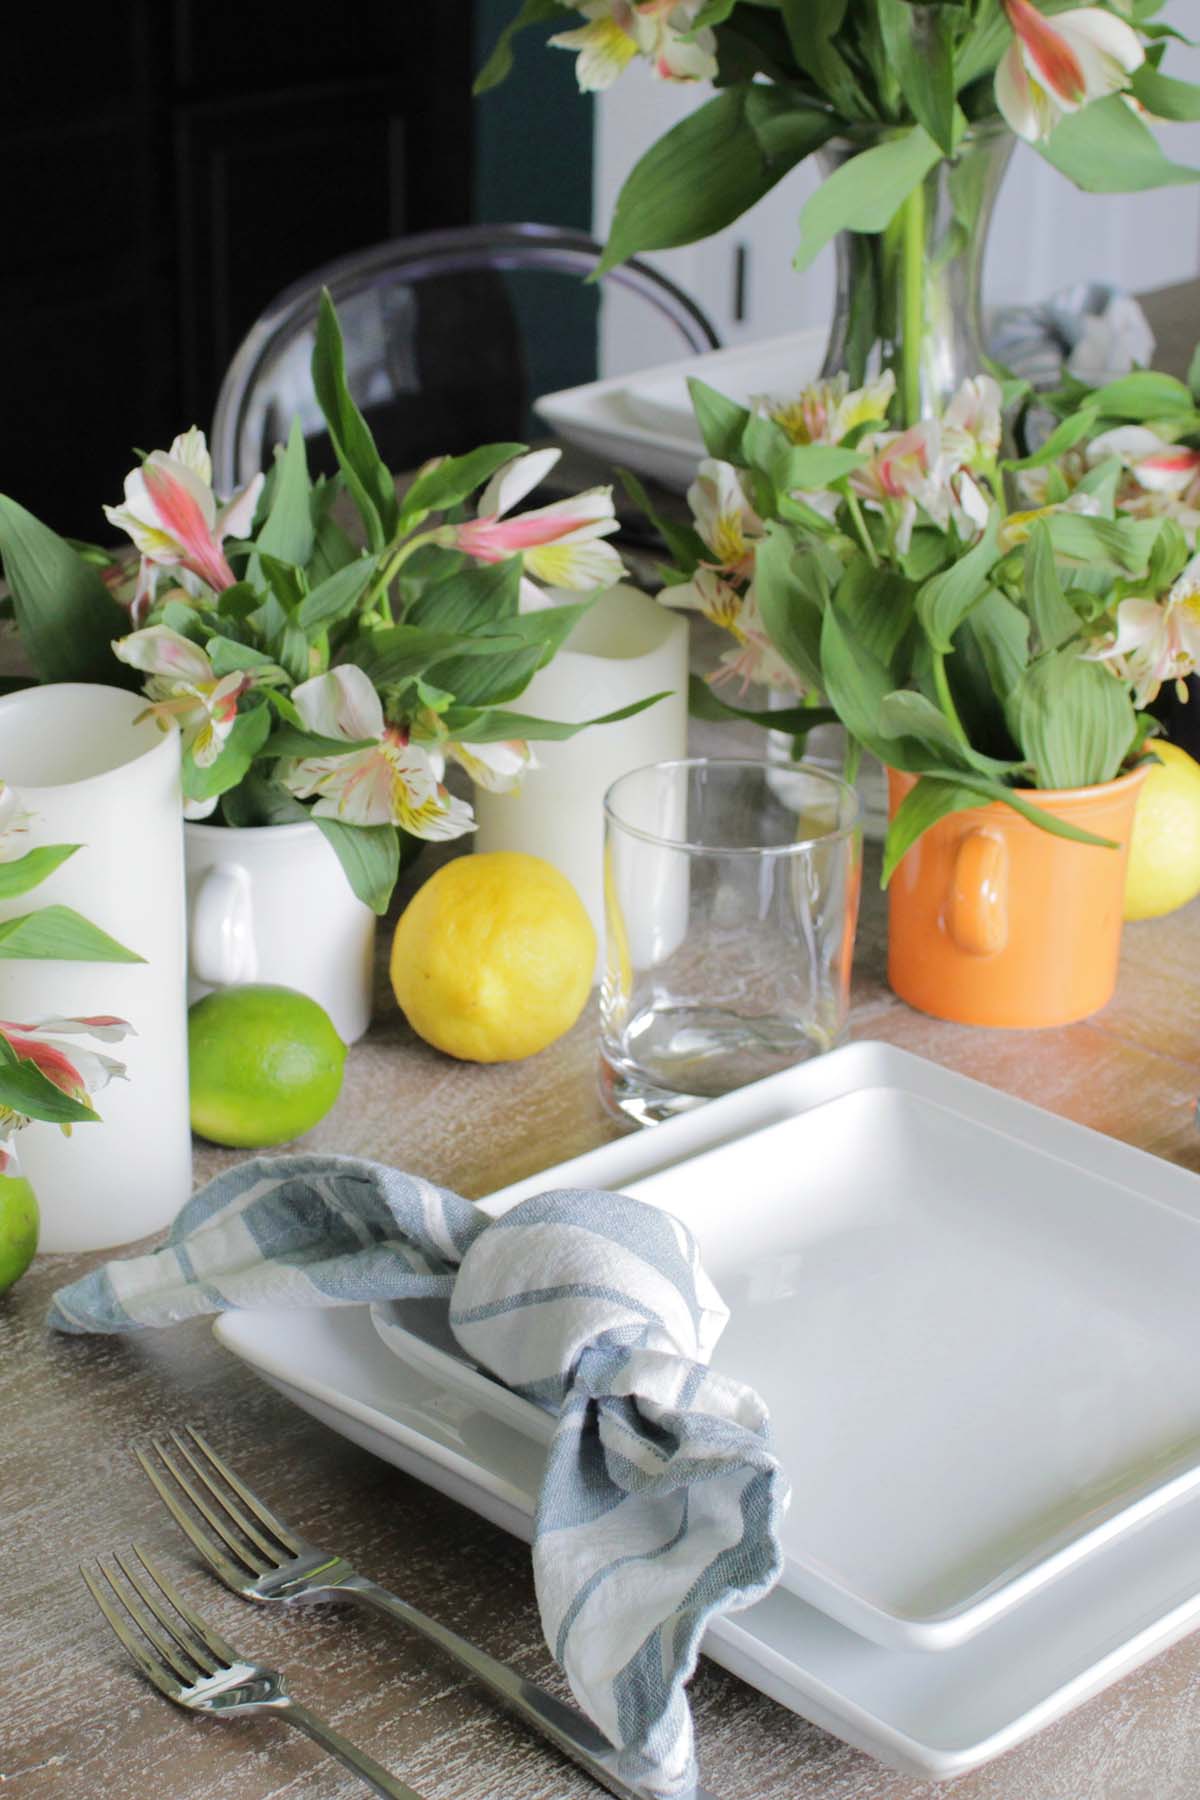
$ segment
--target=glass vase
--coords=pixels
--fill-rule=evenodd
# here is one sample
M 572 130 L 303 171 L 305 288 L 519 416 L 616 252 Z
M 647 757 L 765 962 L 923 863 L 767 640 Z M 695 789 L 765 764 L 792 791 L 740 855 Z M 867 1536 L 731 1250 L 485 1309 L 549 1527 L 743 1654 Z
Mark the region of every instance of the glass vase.
M 980 285 L 987 234 L 995 202 L 1013 147 L 1013 136 L 1002 120 L 972 126 L 954 157 L 940 160 L 908 197 L 883 232 L 874 235 L 844 231 L 836 238 L 837 286 L 833 324 L 822 376 L 848 372 L 852 388 L 890 368 L 896 377 L 895 422 L 906 427 L 941 410 L 959 385 L 986 367 L 980 308 Z M 825 180 L 855 157 L 887 140 L 877 132 L 834 140 L 817 154 Z

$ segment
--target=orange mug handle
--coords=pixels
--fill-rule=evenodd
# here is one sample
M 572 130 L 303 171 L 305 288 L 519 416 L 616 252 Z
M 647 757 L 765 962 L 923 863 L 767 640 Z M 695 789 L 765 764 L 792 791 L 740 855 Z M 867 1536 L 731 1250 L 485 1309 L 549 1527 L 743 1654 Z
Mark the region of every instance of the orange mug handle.
M 1008 851 L 1003 837 L 984 830 L 971 830 L 960 840 L 955 857 L 948 920 L 951 935 L 959 948 L 969 954 L 979 956 L 993 955 L 1004 949 L 1008 940 Z

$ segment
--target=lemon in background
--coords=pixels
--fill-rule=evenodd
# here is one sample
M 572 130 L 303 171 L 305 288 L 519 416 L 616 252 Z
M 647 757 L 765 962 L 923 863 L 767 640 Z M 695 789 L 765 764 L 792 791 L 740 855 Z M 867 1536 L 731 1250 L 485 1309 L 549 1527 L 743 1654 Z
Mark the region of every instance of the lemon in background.
M 1138 797 L 1127 867 L 1124 914 L 1126 921 L 1158 917 L 1177 909 L 1200 894 L 1200 764 L 1176 745 L 1155 740 L 1148 746 L 1161 761 L 1151 765 Z
M 443 866 L 418 890 L 398 922 L 392 946 L 391 977 L 396 997 L 414 1031 L 433 1046 L 458 1059 L 488 1063 L 519 1059 L 542 1050 L 566 1032 L 579 1016 L 591 989 L 596 952 L 596 937 L 584 905 L 567 879 L 547 861 L 520 852 L 464 854 Z
M 216 991 L 191 1006 L 188 1017 L 191 1122 L 194 1132 L 216 1143 L 237 1148 L 265 1148 L 295 1139 L 314 1127 L 331 1109 L 341 1089 L 346 1049 L 324 1010 L 313 1000 L 289 988 L 264 984 L 249 984 Z
M 40 1221 L 37 1201 L 29 1182 L 21 1176 L 0 1175 L 0 1294 L 6 1292 L 28 1268 L 36 1252 Z

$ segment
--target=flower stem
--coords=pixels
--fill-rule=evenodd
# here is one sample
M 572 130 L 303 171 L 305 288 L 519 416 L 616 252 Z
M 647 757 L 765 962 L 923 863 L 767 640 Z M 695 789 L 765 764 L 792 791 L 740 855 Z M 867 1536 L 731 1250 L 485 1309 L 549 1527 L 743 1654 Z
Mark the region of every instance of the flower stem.
M 933 670 L 935 686 L 940 706 L 955 734 L 963 744 L 969 746 L 969 737 L 964 727 L 951 693 L 946 672 L 944 655 L 936 651 L 933 655 Z
M 380 555 L 388 555 L 388 549 L 392 552 L 381 573 L 370 587 L 362 605 L 363 615 L 369 614 L 372 610 L 378 610 L 384 624 L 394 623 L 387 599 L 387 591 L 403 564 L 414 551 L 428 544 L 444 541 L 441 530 L 436 529 L 423 533 L 419 533 L 396 546 L 390 546 Z
M 861 759 L 862 745 L 858 739 L 847 733 L 846 746 L 843 761 L 842 779 L 849 785 L 853 786 L 856 780 Z
M 879 568 L 879 558 L 865 521 L 859 500 L 847 487 L 845 491 L 847 506 L 866 554 L 873 568 Z
M 923 184 L 918 182 L 901 207 L 901 337 L 900 350 L 903 427 L 916 425 L 921 416 L 921 369 L 924 328 L 924 270 L 926 223 L 925 193 Z

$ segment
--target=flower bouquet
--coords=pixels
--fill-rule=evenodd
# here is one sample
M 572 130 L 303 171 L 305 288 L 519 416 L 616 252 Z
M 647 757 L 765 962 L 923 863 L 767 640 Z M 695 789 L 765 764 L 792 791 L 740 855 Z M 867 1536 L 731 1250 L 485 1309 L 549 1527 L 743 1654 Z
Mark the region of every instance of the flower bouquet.
M 528 743 L 625 718 L 658 696 L 597 719 L 568 725 L 510 711 L 510 704 L 555 653 L 598 592 L 620 579 L 623 564 L 606 538 L 617 529 L 608 487 L 514 514 L 560 454 L 505 443 L 426 463 L 401 496 L 348 392 L 337 318 L 327 295 L 322 302 L 313 361 L 314 384 L 341 472 L 313 481 L 298 424 L 268 477 L 260 474 L 222 505 L 214 496 L 205 436 L 194 428 L 146 458 L 126 479 L 124 503 L 104 510 L 141 552 L 137 562 L 63 540 L 9 498 L 0 497 L 0 544 L 19 631 L 42 680 L 112 681 L 136 670 L 156 716 L 181 726 L 186 813 L 236 827 L 312 820 L 339 856 L 355 894 L 378 913 L 387 906 L 404 848 L 472 830 L 472 808 L 444 785 L 447 762 L 459 762 L 485 788 L 511 788 L 533 760 Z M 357 512 L 358 533 L 345 529 L 338 501 Z
M 1080 8 L 1060 0 L 975 0 L 946 5 L 923 0 L 544 0 L 524 0 L 478 80 L 483 89 L 502 79 L 511 64 L 513 34 L 531 25 L 550 26 L 550 44 L 576 54 L 580 88 L 603 89 L 638 59 L 667 81 L 711 82 L 717 92 L 656 142 L 631 170 L 619 197 L 601 270 L 637 253 L 695 242 L 733 223 L 803 160 L 816 156 L 827 178 L 801 211 L 796 265 L 804 269 L 831 239 L 843 232 L 838 309 L 824 374 L 847 371 L 855 385 L 887 365 L 897 372 L 894 421 L 906 425 L 947 402 L 955 383 L 981 366 L 976 313 L 981 242 L 1014 134 L 1028 140 L 1044 159 L 1086 192 L 1126 192 L 1200 180 L 1200 172 L 1170 160 L 1150 124 L 1200 118 L 1200 87 L 1163 73 L 1162 59 L 1177 31 L 1157 21 L 1163 0 L 1113 0 Z
M 709 453 L 689 494 L 694 528 L 660 524 L 673 554 L 662 599 L 700 611 L 735 640 L 709 682 L 694 682 L 694 711 L 784 728 L 802 739 L 812 725 L 837 718 L 849 733 L 851 769 L 862 747 L 891 771 L 892 810 L 882 877 L 893 885 L 892 930 L 912 894 L 920 839 L 956 844 L 963 832 L 935 833 L 954 815 L 988 811 L 993 837 L 1017 814 L 1022 845 L 1045 833 L 1069 843 L 1075 867 L 1105 883 L 1107 918 L 1119 935 L 1123 852 L 1152 719 L 1144 710 L 1164 682 L 1185 678 L 1200 658 L 1200 571 L 1187 486 L 1200 460 L 1188 446 L 1163 439 L 1198 431 L 1197 399 L 1185 385 L 1145 372 L 1085 393 L 1037 452 L 1021 460 L 1000 461 L 1003 390 L 989 375 L 965 384 L 942 415 L 900 432 L 885 428 L 892 377 L 853 392 L 844 379 L 746 409 L 693 382 L 695 412 Z M 1050 914 L 1072 915 L 1059 876 L 1041 892 L 1040 941 L 1050 943 Z M 784 704 L 762 711 L 744 704 L 748 684 L 765 683 Z M 1082 796 L 1118 792 L 1129 806 L 1103 818 Z M 935 916 L 959 876 L 942 868 L 929 905 Z M 980 919 L 962 934 L 998 948 Z M 1015 509 L 1006 500 L 1006 478 L 1019 495 Z

